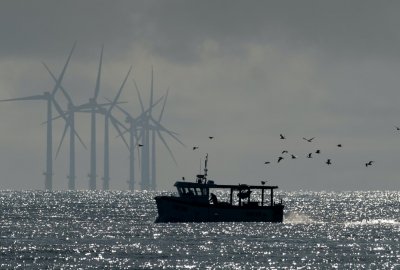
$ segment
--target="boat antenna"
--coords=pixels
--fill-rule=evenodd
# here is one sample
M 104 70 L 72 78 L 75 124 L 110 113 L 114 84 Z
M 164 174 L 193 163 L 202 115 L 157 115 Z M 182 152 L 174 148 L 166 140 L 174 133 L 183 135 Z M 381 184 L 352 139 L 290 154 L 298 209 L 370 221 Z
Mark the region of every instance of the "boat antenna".
M 204 177 L 205 183 L 207 180 L 207 176 L 208 168 L 207 170 L 208 156 L 208 152 L 206 155 L 205 162 L 204 173 Z

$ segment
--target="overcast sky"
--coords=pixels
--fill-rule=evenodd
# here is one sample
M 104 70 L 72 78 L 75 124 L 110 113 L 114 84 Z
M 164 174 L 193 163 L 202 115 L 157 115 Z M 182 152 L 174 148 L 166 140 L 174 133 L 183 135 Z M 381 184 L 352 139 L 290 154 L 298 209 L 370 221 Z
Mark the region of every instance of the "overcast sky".
M 130 65 L 134 69 L 120 99 L 129 103 L 122 105 L 134 115 L 139 115 L 140 107 L 132 80 L 137 80 L 145 102 L 149 103 L 150 73 L 153 65 L 155 77 L 155 94 L 158 99 L 170 88 L 169 95 L 162 123 L 167 128 L 178 133 L 186 148 L 164 134 L 178 162 L 177 167 L 158 140 L 158 188 L 169 191 L 175 181 L 183 176 L 189 179 L 199 172 L 200 160 L 209 152 L 209 177 L 218 183 L 231 184 L 243 183 L 256 184 L 265 179 L 284 190 L 400 190 L 400 133 L 394 126 L 400 126 L 400 1 L 237 1 L 233 0 L 215 1 L 174 1 L 93 1 L 22 1 L 14 0 L 0 2 L 0 99 L 33 95 L 52 90 L 53 82 L 41 62 L 45 62 L 58 75 L 75 41 L 77 45 L 62 83 L 77 104 L 86 102 L 93 95 L 101 46 L 104 45 L 103 71 L 99 99 L 114 97 Z M 46 125 L 41 125 L 47 115 L 44 101 L 0 102 L 0 189 L 44 189 Z M 113 129 L 111 144 L 111 189 L 127 190 L 129 153 Z M 68 159 L 68 140 L 54 163 L 54 189 L 67 189 Z M 77 144 L 77 185 L 80 190 L 88 188 L 89 152 Z M 98 117 L 98 185 L 100 189 L 103 166 L 102 117 Z M 77 130 L 88 146 L 90 117 L 84 114 L 79 116 Z M 57 119 L 54 123 L 54 149 L 59 142 L 65 123 Z M 284 149 L 296 155 L 297 160 L 281 154 Z M 318 149 L 322 151 L 309 160 L 305 155 Z M 371 160 L 376 161 L 369 168 L 364 164 Z M 65 109 L 65 102 L 62 96 L 57 97 Z M 310 144 L 302 138 L 315 138 Z M 278 156 L 283 156 L 284 160 L 277 164 Z M 160 105 L 155 111 L 155 117 L 160 113 Z M 285 134 L 286 140 L 280 140 L 280 134 Z M 330 158 L 332 165 L 324 164 Z M 200 146 L 193 152 L 192 146 Z

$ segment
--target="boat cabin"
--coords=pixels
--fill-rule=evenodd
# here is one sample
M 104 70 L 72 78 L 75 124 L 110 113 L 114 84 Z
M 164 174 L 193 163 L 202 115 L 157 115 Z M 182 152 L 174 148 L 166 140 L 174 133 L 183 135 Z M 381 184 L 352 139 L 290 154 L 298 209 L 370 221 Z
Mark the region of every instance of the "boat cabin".
M 267 186 L 263 185 L 259 186 L 247 185 L 240 184 L 236 185 L 218 185 L 214 183 L 214 181 L 209 180 L 205 182 L 201 181 L 191 182 L 177 181 L 174 185 L 177 189 L 179 197 L 188 201 L 194 202 L 207 203 L 217 204 L 234 205 L 234 194 L 236 193 L 238 200 L 238 206 L 262 206 L 267 205 L 265 201 L 266 197 L 269 195 L 270 199 L 268 204 L 271 206 L 275 205 L 274 198 L 274 189 L 279 188 L 276 186 Z M 229 202 L 220 202 L 214 193 L 210 193 L 210 189 L 226 189 L 230 190 L 229 198 Z M 254 200 L 254 194 L 252 194 L 254 190 L 261 190 L 261 198 Z

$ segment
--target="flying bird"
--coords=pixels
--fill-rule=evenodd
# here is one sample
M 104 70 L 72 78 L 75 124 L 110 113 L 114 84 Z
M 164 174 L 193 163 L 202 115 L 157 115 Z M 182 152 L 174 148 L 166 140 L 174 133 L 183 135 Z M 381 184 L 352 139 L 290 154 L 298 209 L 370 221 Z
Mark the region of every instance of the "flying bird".
M 138 144 L 138 147 L 142 147 L 144 145 L 142 144 Z
M 288 153 L 288 151 L 287 150 L 283 150 L 282 153 L 283 154 Z
M 280 134 L 280 139 L 282 139 L 282 140 L 287 138 L 282 134 Z
M 395 127 L 397 131 L 400 131 L 400 127 L 396 126 Z
M 261 181 L 261 184 L 264 185 L 266 184 L 266 181 Z
M 331 165 L 331 159 L 327 159 L 326 163 L 327 165 Z
M 298 158 L 296 157 L 298 156 L 296 156 L 292 154 L 291 153 L 291 158 L 294 159 Z
M 370 161 L 366 163 L 365 164 L 366 167 L 373 165 L 371 164 L 375 162 L 374 161 Z
M 185 181 L 185 177 L 182 177 L 182 180 Z
M 285 159 L 284 158 L 280 156 L 280 158 L 279 156 L 277 162 L 278 164 L 281 160 Z
M 210 140 L 214 138 L 213 136 L 210 136 L 208 137 Z
M 269 161 L 265 161 L 264 164 L 270 164 L 270 162 Z
M 198 146 L 194 146 L 193 149 L 194 150 L 198 149 L 199 147 Z
M 312 153 L 309 153 L 307 156 L 307 158 L 312 158 Z
M 316 154 L 320 154 L 320 150 L 319 149 L 315 151 Z
M 313 138 L 314 139 L 316 138 L 314 137 L 308 139 L 303 137 L 303 139 L 309 142 L 312 142 Z
M 338 144 L 337 147 L 342 147 L 342 144 Z

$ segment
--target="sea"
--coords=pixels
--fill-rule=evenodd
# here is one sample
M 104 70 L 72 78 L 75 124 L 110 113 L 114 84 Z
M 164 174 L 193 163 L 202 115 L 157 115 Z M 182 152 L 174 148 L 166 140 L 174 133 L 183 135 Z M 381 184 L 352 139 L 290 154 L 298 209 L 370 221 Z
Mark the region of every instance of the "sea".
M 400 191 L 349 191 L 345 192 L 279 191 L 277 196 L 282 199 L 285 206 L 284 223 L 202 223 L 154 224 L 157 214 L 154 196 L 169 192 L 85 191 L 0 191 L 0 269 L 400 269 Z M 221 193 L 220 198 L 229 195 Z

